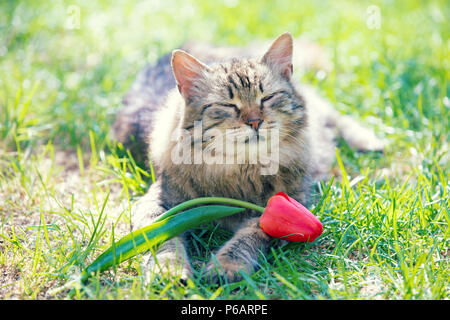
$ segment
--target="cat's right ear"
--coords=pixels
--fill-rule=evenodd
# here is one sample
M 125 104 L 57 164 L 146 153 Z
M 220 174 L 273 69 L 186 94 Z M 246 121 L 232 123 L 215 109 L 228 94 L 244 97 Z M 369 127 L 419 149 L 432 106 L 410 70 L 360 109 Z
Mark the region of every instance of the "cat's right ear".
M 173 72 L 177 83 L 178 89 L 181 94 L 185 99 L 189 99 L 193 93 L 194 87 L 195 89 L 195 84 L 203 79 L 206 72 L 210 71 L 210 68 L 186 52 L 182 50 L 174 50 L 172 53 L 172 60 L 171 60 Z
M 288 32 L 281 35 L 274 41 L 269 49 L 262 58 L 262 62 L 274 68 L 280 72 L 287 80 L 290 80 L 293 72 L 292 58 L 293 52 L 293 40 L 292 35 Z

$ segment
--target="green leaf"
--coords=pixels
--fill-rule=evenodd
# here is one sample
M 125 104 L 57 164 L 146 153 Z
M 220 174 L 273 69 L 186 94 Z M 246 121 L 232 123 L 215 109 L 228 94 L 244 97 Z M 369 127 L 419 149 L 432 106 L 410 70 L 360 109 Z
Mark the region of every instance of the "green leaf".
M 125 236 L 105 251 L 90 265 L 82 272 L 81 281 L 87 280 L 90 275 L 97 272 L 101 272 L 111 267 L 131 258 L 176 236 L 194 227 L 222 218 L 244 211 L 245 208 L 216 205 L 210 205 L 187 210 L 179 214 L 171 216 L 161 221 L 156 222 L 146 227 L 136 230 Z

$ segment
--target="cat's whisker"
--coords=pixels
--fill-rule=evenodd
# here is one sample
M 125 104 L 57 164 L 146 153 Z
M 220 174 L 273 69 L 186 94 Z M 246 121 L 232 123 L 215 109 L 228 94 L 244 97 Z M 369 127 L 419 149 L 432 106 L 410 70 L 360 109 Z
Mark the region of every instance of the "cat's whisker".
M 289 130 L 285 129 L 280 129 L 280 137 L 282 136 L 288 138 L 292 139 L 292 140 L 300 145 L 305 145 L 305 141 L 301 140 L 300 141 L 298 137 L 292 135 L 292 134 Z

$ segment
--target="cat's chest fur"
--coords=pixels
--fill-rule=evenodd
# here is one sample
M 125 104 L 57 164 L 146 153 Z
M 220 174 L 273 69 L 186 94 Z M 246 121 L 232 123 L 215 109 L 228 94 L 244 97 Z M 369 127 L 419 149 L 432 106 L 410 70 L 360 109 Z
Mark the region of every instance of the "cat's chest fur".
M 214 166 L 208 165 L 179 165 L 163 171 L 161 175 L 162 194 L 161 199 L 167 208 L 188 200 L 200 197 L 226 197 L 251 202 L 261 206 L 265 206 L 270 197 L 279 192 L 284 192 L 293 195 L 305 204 L 309 197 L 309 179 L 301 172 L 282 167 L 276 175 L 261 175 L 259 165 L 227 165 L 218 165 Z M 226 218 L 220 219 L 219 224 L 226 229 L 233 231 L 244 221 L 250 217 L 259 216 L 259 212 L 248 211 Z
M 284 167 L 280 167 L 277 174 L 273 175 L 261 175 L 261 167 L 258 165 L 228 165 L 224 164 L 218 165 L 193 165 L 180 165 L 171 167 L 170 170 L 165 170 L 162 175 L 164 189 L 170 194 L 172 194 L 168 201 L 180 202 L 199 197 L 217 196 L 233 198 L 248 201 L 264 206 L 269 198 L 277 192 L 284 192 L 290 194 L 301 194 L 299 187 L 305 183 L 305 172 Z M 308 199 L 302 195 L 305 201 Z

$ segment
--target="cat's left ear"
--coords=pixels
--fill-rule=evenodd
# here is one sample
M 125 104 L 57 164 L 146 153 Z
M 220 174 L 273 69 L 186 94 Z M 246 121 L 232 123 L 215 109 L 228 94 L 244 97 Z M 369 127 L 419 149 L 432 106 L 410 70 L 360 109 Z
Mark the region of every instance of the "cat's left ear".
M 264 63 L 277 70 L 289 81 L 291 77 L 293 72 L 292 58 L 293 50 L 293 39 L 290 33 L 286 32 L 281 35 L 274 41 L 269 49 L 262 58 L 261 62 Z

